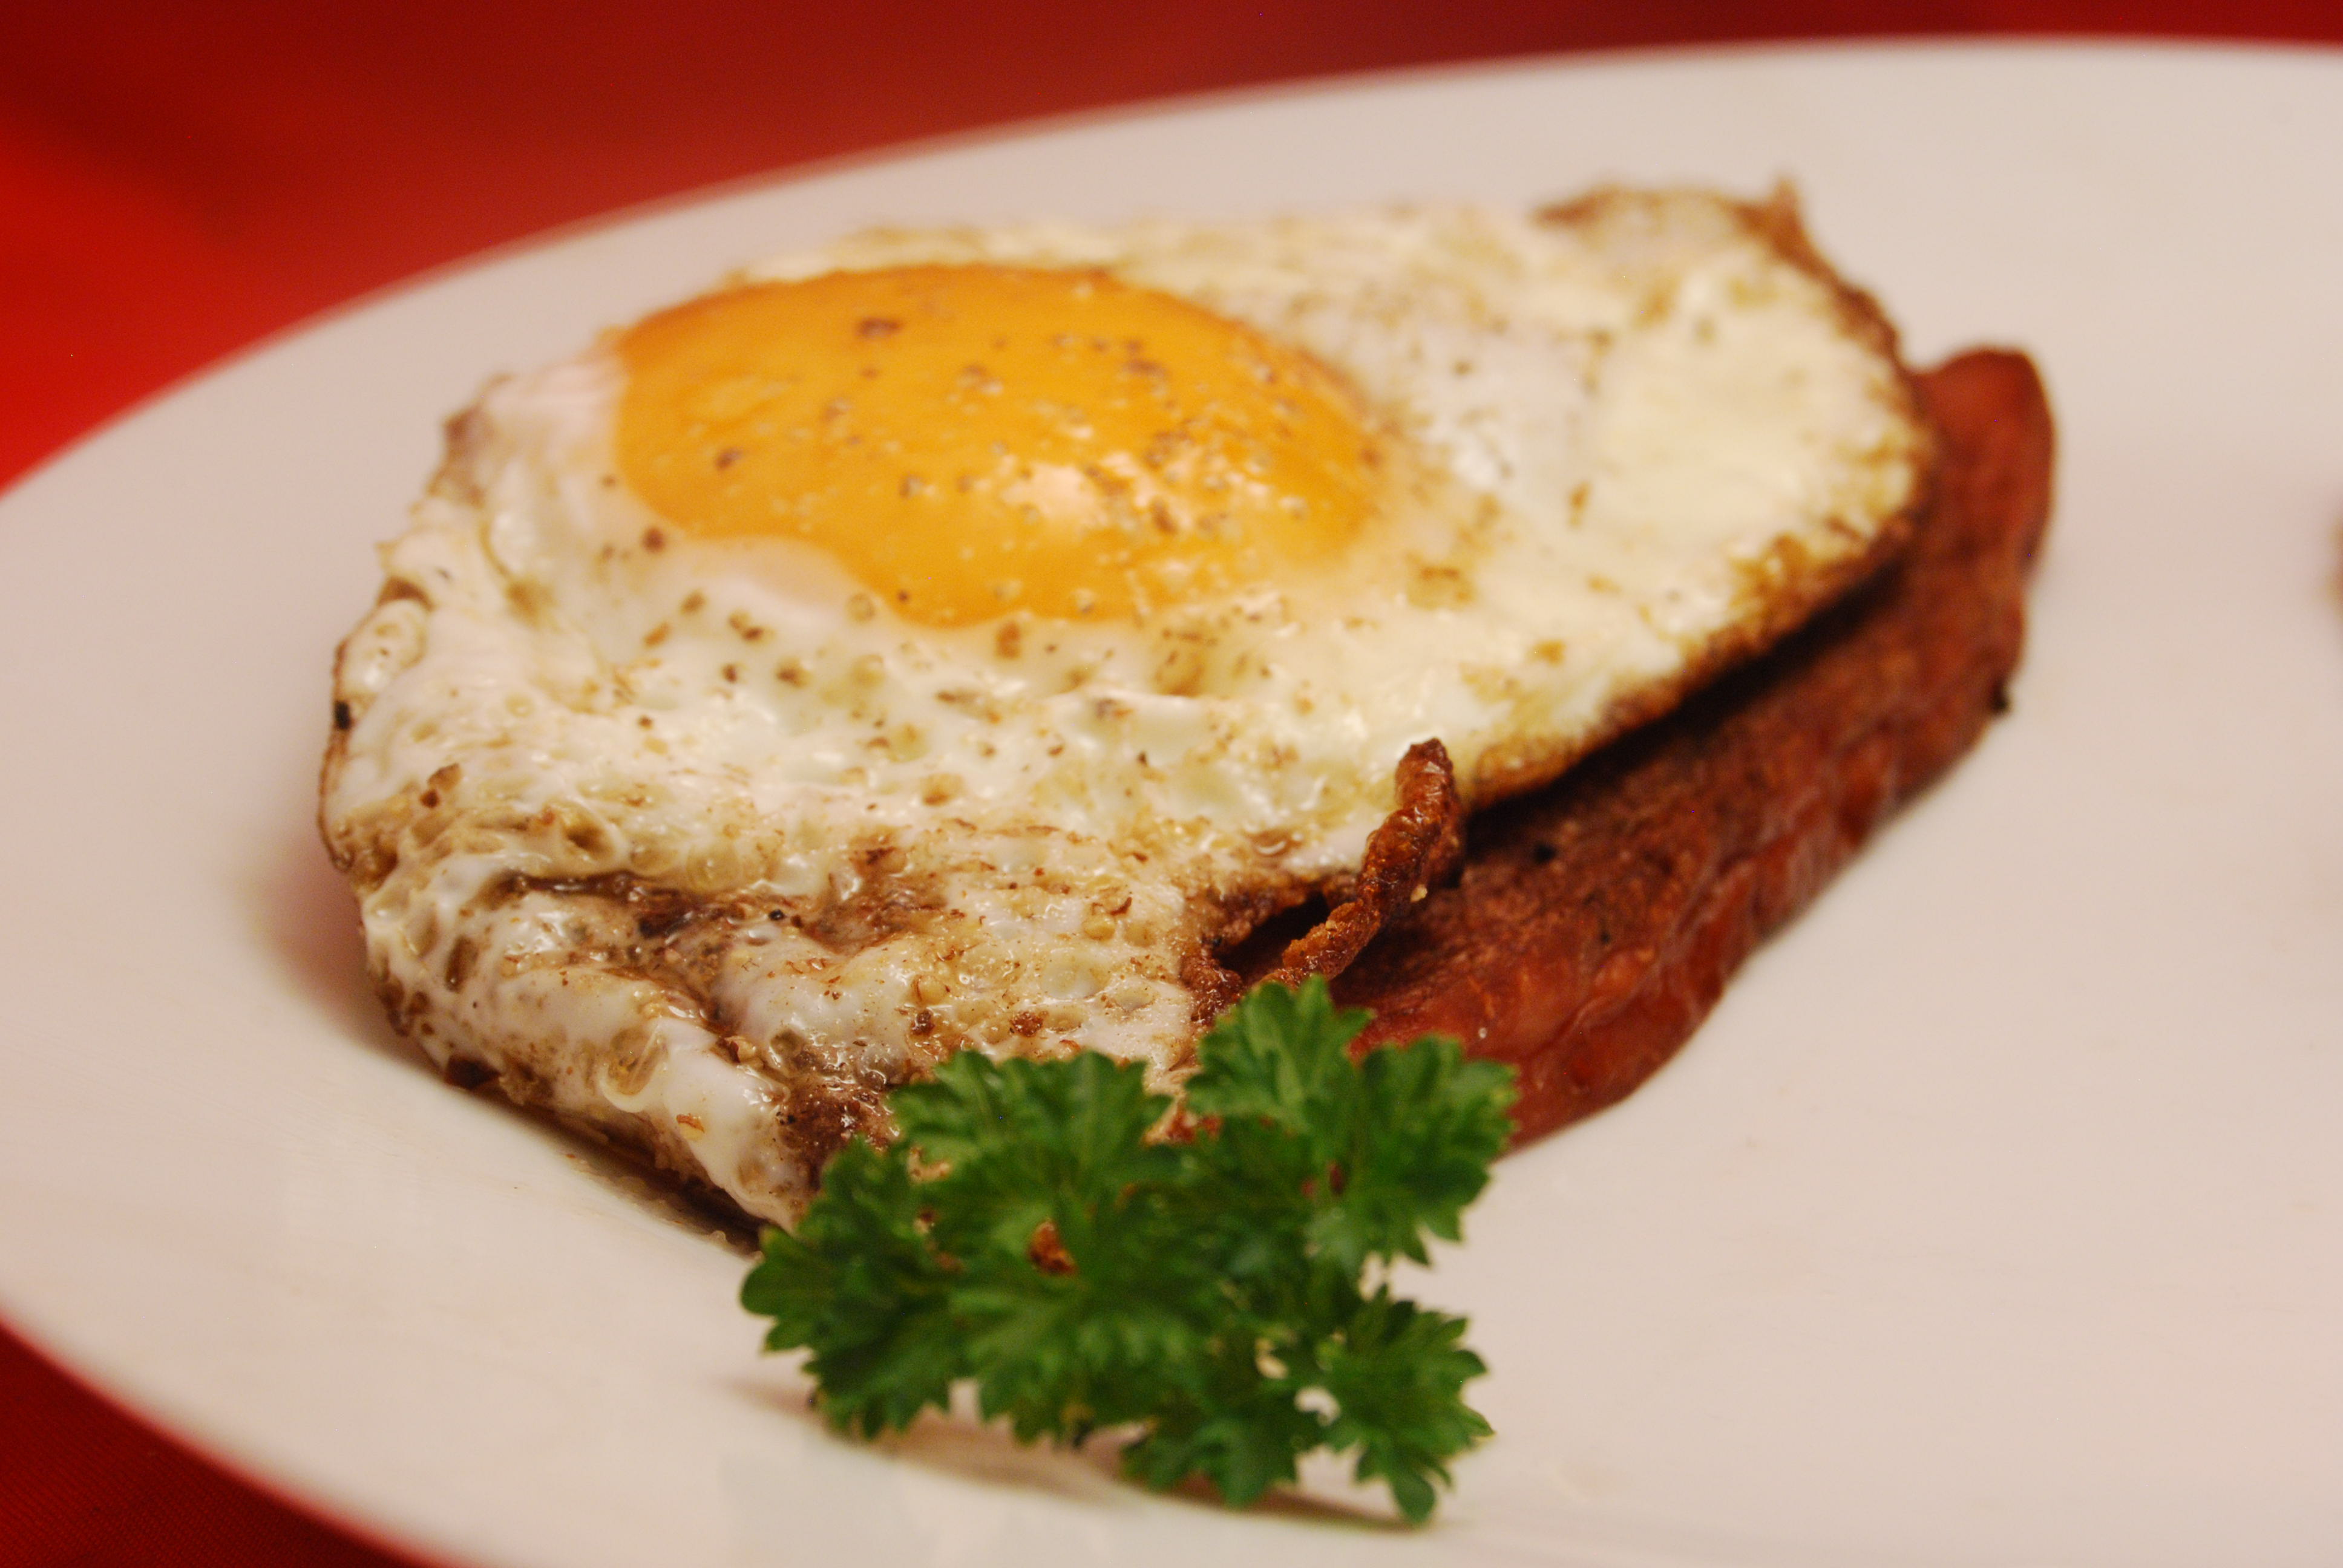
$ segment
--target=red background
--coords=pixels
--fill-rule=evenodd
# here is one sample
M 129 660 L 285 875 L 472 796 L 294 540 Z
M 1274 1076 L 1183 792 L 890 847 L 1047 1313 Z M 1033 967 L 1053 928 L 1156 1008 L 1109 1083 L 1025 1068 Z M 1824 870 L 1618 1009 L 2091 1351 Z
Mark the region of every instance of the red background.
M 1915 35 L 2128 35 L 2343 43 L 2343 7 L 2331 0 L 2237 0 L 2218 9 L 2181 0 L 1047 0 L 956 5 L 923 0 L 808 7 L 779 0 L 465 0 L 345 8 L 269 0 L 20 1 L 0 9 L 0 484 L 107 417 L 244 344 L 423 268 L 625 205 L 795 163 L 1021 118 L 1195 91 L 1437 61 L 1722 41 Z M 398 1562 L 252 1490 L 92 1397 L 0 1330 L 0 1568 L 136 1563 L 371 1566 Z

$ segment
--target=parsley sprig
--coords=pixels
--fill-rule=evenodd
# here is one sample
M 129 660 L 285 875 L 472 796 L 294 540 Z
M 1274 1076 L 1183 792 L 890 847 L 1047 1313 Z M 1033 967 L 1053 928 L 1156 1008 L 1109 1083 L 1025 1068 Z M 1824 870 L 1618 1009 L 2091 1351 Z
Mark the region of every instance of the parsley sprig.
M 1006 1418 L 1019 1440 L 1079 1442 L 1099 1428 L 1138 1427 L 1121 1459 L 1127 1473 L 1161 1490 L 1202 1474 L 1234 1506 L 1295 1478 L 1298 1456 L 1321 1446 L 1355 1454 L 1359 1480 L 1382 1479 L 1410 1521 L 1429 1516 L 1448 1460 L 1491 1431 L 1461 1392 L 1485 1366 L 1462 1342 L 1466 1322 L 1393 1295 L 1383 1275 L 1396 1258 L 1425 1261 L 1427 1235 L 1452 1240 L 1510 1132 L 1511 1073 L 1437 1038 L 1349 1055 L 1368 1014 L 1335 1008 L 1322 980 L 1259 988 L 1204 1037 L 1185 1095 L 1192 1138 L 1150 1141 L 1172 1102 L 1145 1090 L 1141 1069 L 1091 1052 L 1044 1063 L 961 1052 L 890 1100 L 901 1137 L 884 1152 L 858 1140 L 838 1152 L 795 1233 L 771 1230 L 741 1292 L 747 1309 L 773 1319 L 768 1350 L 808 1349 L 820 1403 L 836 1427 L 866 1437 L 901 1428 L 970 1379 L 986 1418 Z

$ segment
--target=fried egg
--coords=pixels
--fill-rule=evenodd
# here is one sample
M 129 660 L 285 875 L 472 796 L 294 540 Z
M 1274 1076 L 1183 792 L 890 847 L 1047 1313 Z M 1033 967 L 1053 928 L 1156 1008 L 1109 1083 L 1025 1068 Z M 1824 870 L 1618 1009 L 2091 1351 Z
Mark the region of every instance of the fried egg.
M 1892 548 L 1925 475 L 1927 438 L 1878 314 L 1814 259 L 1785 202 L 1750 207 L 1704 194 L 1608 192 L 1542 214 L 1422 207 L 1248 222 L 874 233 L 756 266 L 538 371 L 498 380 L 450 425 L 447 461 L 385 558 L 383 593 L 340 649 L 320 817 L 328 848 L 358 892 L 372 975 L 393 1020 L 447 1072 L 624 1143 L 760 1218 L 791 1220 L 843 1138 L 887 1133 L 882 1095 L 956 1050 L 1041 1056 L 1095 1048 L 1181 1081 L 1228 949 L 1269 917 L 1355 878 L 1412 745 L 1439 739 L 1468 809 L 1540 784 L 1842 592 Z

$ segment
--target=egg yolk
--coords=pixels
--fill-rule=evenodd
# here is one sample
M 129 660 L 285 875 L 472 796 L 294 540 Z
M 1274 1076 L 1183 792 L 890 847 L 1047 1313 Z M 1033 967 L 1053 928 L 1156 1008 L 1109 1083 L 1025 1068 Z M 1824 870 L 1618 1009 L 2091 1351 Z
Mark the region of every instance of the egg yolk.
M 1092 271 L 980 266 L 915 266 L 741 286 L 651 316 L 617 339 L 627 378 L 615 433 L 622 478 L 655 511 L 688 534 L 712 539 L 795 538 L 820 547 L 901 616 L 932 626 L 967 625 L 1017 609 L 1051 618 L 1124 617 L 1238 589 L 1332 556 L 1364 526 L 1379 455 L 1348 388 L 1317 360 L 1192 304 Z

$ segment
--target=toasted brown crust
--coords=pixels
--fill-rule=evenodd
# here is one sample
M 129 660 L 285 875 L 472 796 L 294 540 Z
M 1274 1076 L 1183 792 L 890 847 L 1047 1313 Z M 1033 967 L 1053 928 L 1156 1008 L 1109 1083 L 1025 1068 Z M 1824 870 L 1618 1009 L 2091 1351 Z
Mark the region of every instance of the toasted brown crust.
M 1296 986 L 1311 975 L 1335 975 L 1348 967 L 1379 930 L 1394 922 L 1454 869 L 1462 856 L 1463 812 L 1449 753 L 1438 739 L 1418 742 L 1404 754 L 1396 770 L 1397 807 L 1370 839 L 1361 869 L 1325 921 L 1285 948 L 1276 969 L 1264 978 Z
M 1377 1012 L 1366 1042 L 1440 1031 L 1520 1071 L 1519 1135 L 1536 1136 L 1621 1099 L 1663 1064 L 1692 1032 L 1755 944 L 1804 906 L 1888 814 L 1965 753 L 2000 707 L 2023 642 L 2025 578 L 2048 513 L 2053 451 L 2050 410 L 2035 368 L 2019 354 L 1978 350 L 1918 377 L 1917 391 L 1941 442 L 1931 505 L 1906 556 L 1857 594 L 1775 649 L 1540 791 L 1473 819 L 1462 879 L 1423 900 L 1412 918 L 1383 932 L 1336 981 L 1340 998 Z
M 1322 920 L 1277 949 L 1273 967 L 1236 955 L 1233 968 L 1211 952 L 1200 952 L 1182 975 L 1197 994 L 1198 1028 L 1207 1027 L 1252 984 L 1266 980 L 1296 986 L 1312 975 L 1336 976 L 1351 964 L 1379 931 L 1396 921 L 1453 871 L 1463 853 L 1464 812 L 1451 759 L 1443 744 L 1436 739 L 1412 745 L 1395 769 L 1396 806 L 1369 839 L 1360 870 L 1341 887 L 1326 890 L 1333 902 Z

